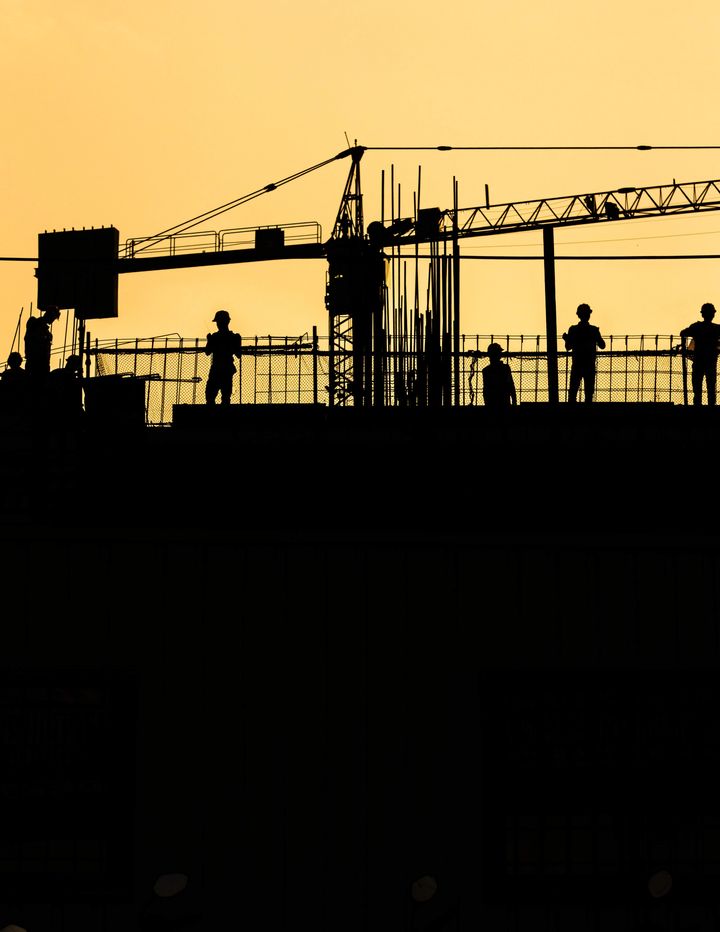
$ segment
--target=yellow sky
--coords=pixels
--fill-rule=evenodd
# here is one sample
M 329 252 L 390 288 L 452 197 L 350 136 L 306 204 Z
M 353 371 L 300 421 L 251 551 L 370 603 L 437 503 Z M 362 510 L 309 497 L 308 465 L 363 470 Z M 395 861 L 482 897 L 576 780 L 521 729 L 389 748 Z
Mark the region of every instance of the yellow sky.
M 101 0 L 0 0 L 2 111 L 0 256 L 35 256 L 38 232 L 54 229 L 115 225 L 122 239 L 154 233 L 330 157 L 346 147 L 345 135 L 365 146 L 720 146 L 720 118 L 714 97 L 720 82 L 720 5 L 710 0 L 606 2 L 592 5 L 563 0 L 553 2 L 457 0 L 452 4 L 370 0 L 359 3 L 275 0 L 243 4 L 228 0 Z M 409 213 L 421 165 L 423 206 L 452 207 L 452 177 L 458 178 L 461 207 L 482 204 L 487 183 L 493 203 L 720 177 L 720 149 L 640 152 L 366 152 L 362 165 L 366 223 L 380 216 L 380 176 L 392 166 Z M 248 336 L 328 332 L 324 299 L 325 262 L 266 263 L 121 276 L 119 318 L 88 322 L 92 337 L 205 336 L 217 307 L 230 310 L 233 328 Z M 702 301 L 720 302 L 718 261 L 557 263 L 558 329 L 573 323 L 576 304 L 586 300 L 595 309 L 593 320 L 607 334 L 672 333 L 696 318 Z M 545 330 L 542 263 L 464 262 L 462 269 L 462 330 L 466 333 L 540 334 Z M 720 212 L 699 216 L 586 226 L 556 233 L 557 252 L 578 254 L 720 253 Z M 350 164 L 344 159 L 218 218 L 213 229 L 316 220 L 329 236 Z M 10 350 L 19 317 L 37 298 L 32 262 L 0 264 L 0 358 Z M 464 252 L 502 254 L 539 252 L 540 233 L 466 240 Z

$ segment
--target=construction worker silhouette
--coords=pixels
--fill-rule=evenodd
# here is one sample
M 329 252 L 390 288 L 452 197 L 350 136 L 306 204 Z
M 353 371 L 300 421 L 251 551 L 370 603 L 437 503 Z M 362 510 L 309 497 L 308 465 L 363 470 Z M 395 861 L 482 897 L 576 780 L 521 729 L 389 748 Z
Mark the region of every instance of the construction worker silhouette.
M 493 342 L 488 345 L 487 352 L 490 362 L 482 369 L 483 399 L 485 407 L 496 409 L 503 409 L 517 404 L 516 391 L 512 372 L 509 365 L 501 360 L 503 352 L 501 344 Z
M 22 367 L 23 359 L 22 355 L 18 351 L 13 351 L 8 356 L 6 369 L 0 375 L 0 380 L 6 385 L 24 384 L 27 378 L 26 370 Z
M 591 403 L 594 397 L 597 349 L 604 349 L 606 344 L 601 335 L 599 328 L 589 323 L 592 310 L 588 304 L 582 302 L 575 311 L 580 322 L 570 326 L 567 332 L 562 334 L 566 349 L 572 353 L 569 382 L 568 403 L 576 403 L 580 385 L 584 384 L 584 402 Z
M 702 320 L 697 321 L 680 331 L 680 335 L 683 339 L 689 337 L 691 342 L 688 348 L 692 355 L 692 365 L 691 380 L 693 391 L 693 405 L 702 405 L 703 380 L 706 388 L 708 405 L 713 407 L 716 403 L 717 361 L 720 344 L 720 325 L 712 322 L 716 312 L 713 303 L 704 303 L 701 308 Z
M 57 307 L 50 306 L 38 317 L 29 317 L 26 323 L 24 339 L 26 373 L 36 381 L 44 380 L 49 374 L 50 370 L 50 358 L 53 339 L 51 329 L 52 325 L 60 316 L 60 312 Z
M 48 382 L 51 391 L 49 400 L 52 411 L 56 418 L 65 421 L 73 421 L 83 414 L 82 393 L 82 361 L 80 355 L 72 354 L 67 357 L 64 367 L 56 368 L 50 372 Z
M 2 408 L 7 411 L 18 411 L 26 406 L 28 398 L 28 382 L 29 378 L 26 371 L 22 366 L 23 358 L 19 352 L 13 351 L 8 356 L 6 369 L 0 375 L 0 383 L 2 403 Z
M 204 352 L 212 357 L 210 370 L 206 384 L 205 395 L 207 404 L 215 404 L 219 392 L 221 399 L 221 404 L 226 405 L 230 403 L 232 391 L 232 378 L 237 370 L 233 360 L 241 356 L 241 336 L 229 329 L 230 315 L 226 310 L 218 310 L 213 319 L 217 328 L 217 332 L 207 334 L 207 341 Z

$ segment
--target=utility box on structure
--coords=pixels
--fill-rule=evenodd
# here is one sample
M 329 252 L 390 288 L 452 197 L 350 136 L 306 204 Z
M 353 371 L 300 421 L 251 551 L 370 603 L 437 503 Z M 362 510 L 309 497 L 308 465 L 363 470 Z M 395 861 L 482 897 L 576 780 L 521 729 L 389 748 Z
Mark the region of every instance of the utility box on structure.
M 146 383 L 144 379 L 114 375 L 109 375 L 89 378 L 84 381 L 85 403 L 86 416 L 99 425 L 105 424 L 117 426 L 127 426 L 140 427 L 145 425 L 145 393 Z
M 79 319 L 109 318 L 118 316 L 118 267 L 119 231 L 113 227 L 94 229 L 45 232 L 38 236 L 38 293 L 37 306 L 41 311 L 53 306 L 63 309 L 73 309 Z
M 439 235 L 442 217 L 442 211 L 438 208 L 428 208 L 417 211 L 416 233 L 418 237 L 431 240 L 437 239 Z
M 271 252 L 280 250 L 284 248 L 284 230 L 278 227 L 270 228 L 258 228 L 255 232 L 255 249 L 262 252 Z

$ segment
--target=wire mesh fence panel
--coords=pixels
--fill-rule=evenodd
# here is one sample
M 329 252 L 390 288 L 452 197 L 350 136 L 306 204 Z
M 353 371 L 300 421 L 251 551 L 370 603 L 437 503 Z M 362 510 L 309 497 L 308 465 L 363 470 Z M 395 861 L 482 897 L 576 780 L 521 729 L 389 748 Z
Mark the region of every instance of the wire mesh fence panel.
M 427 379 L 427 362 L 416 352 L 399 357 L 396 350 L 387 350 L 378 378 L 383 380 L 382 398 L 387 406 L 425 406 L 432 397 L 440 398 L 439 405 L 483 406 L 482 370 L 488 363 L 487 346 L 494 341 L 503 347 L 502 358 L 512 370 L 518 404 L 546 403 L 550 400 L 547 345 L 544 335 L 485 335 L 463 335 L 455 349 L 457 366 L 452 365 L 450 357 L 435 368 L 452 389 L 433 396 L 415 391 Z M 171 425 L 174 405 L 205 405 L 205 389 L 212 359 L 204 352 L 205 341 L 173 337 L 110 343 L 93 347 L 96 376 L 143 379 L 146 387 L 146 421 L 151 426 Z M 231 404 L 330 404 L 331 364 L 329 337 L 311 338 L 306 334 L 299 337 L 244 337 L 232 385 Z M 597 403 L 685 403 L 682 357 L 679 338 L 671 336 L 613 336 L 606 339 L 606 348 L 597 354 L 594 399 Z M 556 348 L 558 397 L 561 402 L 567 401 L 572 360 L 560 342 Z M 396 378 L 399 370 L 404 373 L 403 381 Z M 584 398 L 582 385 L 577 400 Z

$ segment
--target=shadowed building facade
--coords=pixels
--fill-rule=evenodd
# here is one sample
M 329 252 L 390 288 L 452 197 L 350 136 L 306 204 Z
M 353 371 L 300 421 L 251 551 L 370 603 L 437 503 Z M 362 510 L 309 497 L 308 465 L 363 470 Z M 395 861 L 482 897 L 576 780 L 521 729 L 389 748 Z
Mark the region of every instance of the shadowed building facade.
M 33 929 L 121 930 L 143 921 L 157 927 L 194 919 L 196 928 L 247 927 L 381 930 L 713 928 L 720 861 L 718 630 L 719 556 L 714 505 L 700 515 L 689 501 L 699 466 L 713 455 L 718 421 L 712 410 L 593 407 L 589 410 L 516 409 L 499 417 L 483 412 L 238 411 L 178 422 L 173 428 L 4 433 L 3 564 L 14 613 L 5 612 L 2 668 L 3 844 L 0 875 L 0 921 Z M 180 896 L 146 905 L 157 876 L 176 871 L 190 878 Z

